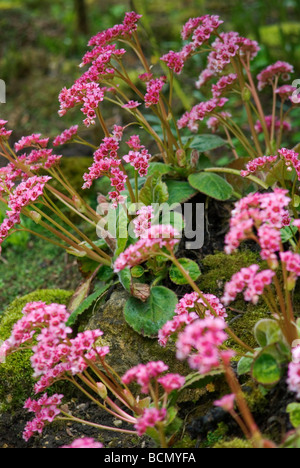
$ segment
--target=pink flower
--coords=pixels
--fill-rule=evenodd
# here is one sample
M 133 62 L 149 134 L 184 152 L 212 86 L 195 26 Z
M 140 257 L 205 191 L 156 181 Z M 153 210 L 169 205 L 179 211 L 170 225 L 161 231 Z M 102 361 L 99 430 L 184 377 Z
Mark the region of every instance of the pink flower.
M 4 120 L 0 120 L 0 139 L 8 140 L 12 133 L 12 131 L 6 130 L 5 127 L 8 122 Z
M 178 332 L 185 326 L 190 324 L 196 320 L 198 320 L 200 314 L 204 317 L 208 317 L 212 318 L 217 317 L 226 318 L 227 316 L 226 310 L 221 302 L 216 296 L 209 294 L 203 294 L 204 298 L 214 311 L 216 315 L 213 315 L 209 307 L 195 291 L 194 293 L 187 294 L 180 300 L 176 307 L 174 318 L 166 323 L 159 332 L 159 342 L 161 346 L 165 346 L 170 336 Z
M 149 393 L 149 386 L 154 378 L 155 379 L 168 370 L 168 366 L 161 361 L 155 362 L 150 362 L 145 365 L 144 364 L 140 364 L 127 371 L 122 378 L 122 382 L 127 385 L 134 381 L 141 386 L 141 391 L 144 393 Z
M 246 170 L 241 171 L 241 176 L 246 177 L 257 172 L 265 169 L 269 166 L 276 162 L 278 158 L 277 154 L 276 156 L 263 156 L 255 159 L 246 164 Z
M 212 112 L 216 113 L 216 109 L 221 108 L 227 103 L 228 99 L 224 98 L 212 98 L 210 101 L 202 102 L 193 107 L 191 111 L 186 112 L 177 122 L 180 129 L 183 128 L 188 127 L 192 132 L 196 132 L 198 129 L 198 121 L 201 121 L 208 117 Z
M 179 52 L 175 52 L 171 50 L 170 52 L 162 56 L 161 59 L 163 61 L 167 64 L 167 66 L 177 74 L 180 74 L 184 66 L 185 61 L 184 60 L 181 53 Z
M 122 158 L 133 167 L 139 173 L 140 177 L 144 177 L 148 174 L 149 162 L 151 156 L 148 151 L 141 143 L 138 135 L 133 135 L 127 143 L 129 147 L 134 148 L 126 155 Z
M 31 134 L 33 135 L 23 137 L 16 143 L 15 144 L 15 151 L 18 152 L 28 147 L 37 147 L 38 149 L 47 147 L 49 140 L 49 138 L 41 138 L 41 134 Z
M 184 329 L 184 331 L 179 334 L 176 344 L 177 351 L 176 355 L 179 360 L 187 359 L 190 367 L 202 374 L 208 373 L 221 365 L 221 358 L 219 348 L 228 337 L 224 331 L 227 326 L 224 320 L 220 318 L 206 318 L 204 319 L 195 321 Z
M 236 299 L 237 295 L 245 290 L 244 295 L 245 301 L 249 301 L 257 305 L 259 298 L 264 292 L 265 287 L 271 284 L 276 273 L 271 270 L 266 270 L 259 272 L 259 265 L 253 265 L 247 268 L 243 268 L 240 272 L 233 275 L 231 281 L 226 284 L 223 298 L 222 299 L 225 305 L 228 305 Z
M 223 408 L 225 411 L 229 412 L 233 411 L 234 407 L 235 397 L 236 399 L 235 394 L 228 394 L 230 395 L 226 395 L 219 400 L 215 401 L 214 404 L 215 406 Z
M 145 103 L 146 107 L 151 107 L 151 106 L 159 103 L 160 98 L 160 94 L 165 83 L 166 79 L 164 76 L 163 77 L 152 79 L 148 82 L 147 83 L 147 92 L 145 95 Z
M 143 238 L 139 240 L 136 244 L 130 246 L 125 252 L 121 254 L 115 262 L 114 269 L 116 273 L 121 271 L 128 267 L 131 268 L 142 263 L 143 263 L 160 252 L 163 247 L 167 248 L 170 252 L 179 241 L 179 234 L 172 226 L 166 225 L 154 225 L 149 230 L 144 233 Z
M 103 448 L 103 444 L 99 442 L 96 442 L 94 439 L 90 438 L 80 438 L 82 439 L 77 439 L 70 444 L 71 445 L 67 445 L 60 447 L 63 449 L 94 449 Z
M 143 413 L 143 414 L 137 421 L 137 422 L 134 427 L 137 431 L 139 436 L 141 436 L 146 432 L 148 428 L 153 427 L 155 427 L 157 423 L 160 423 L 165 420 L 167 413 L 166 409 L 165 408 L 158 410 L 160 409 L 152 408 L 146 408 Z
M 151 221 L 154 217 L 154 211 L 152 206 L 144 206 L 137 212 L 137 216 L 133 221 L 135 228 L 134 232 L 137 238 L 142 238 L 146 234 L 147 236 L 147 231 L 150 229 L 151 225 Z
M 278 131 L 281 129 L 284 131 L 291 131 L 291 124 L 287 121 L 285 121 L 281 122 L 279 118 L 275 116 L 275 130 Z M 265 120 L 268 131 L 270 131 L 272 127 L 273 119 L 274 118 L 270 115 L 271 116 L 265 116 Z M 255 129 L 258 134 L 264 133 L 263 132 L 263 128 L 261 124 L 260 120 L 258 120 L 255 125 Z
M 46 422 L 53 422 L 56 417 L 61 412 L 58 406 L 62 404 L 63 395 L 56 394 L 48 398 L 48 394 L 44 394 L 38 401 L 31 400 L 30 397 L 25 403 L 24 408 L 31 412 L 35 412 L 35 418 L 26 424 L 23 434 L 23 438 L 27 441 L 33 436 L 35 432 L 42 434 Z
M 288 252 L 281 252 L 280 255 L 281 261 L 285 263 L 286 268 L 288 272 L 292 273 L 293 276 L 297 278 L 300 277 L 300 255 L 292 252 L 290 251 L 286 251 Z
M 281 148 L 278 152 L 281 158 L 285 163 L 289 171 L 290 171 L 294 168 L 297 174 L 298 179 L 300 182 L 300 165 L 299 154 L 294 151 L 295 150 L 290 150 L 285 148 Z
M 212 88 L 213 98 L 218 98 L 231 87 L 232 87 L 233 83 L 237 80 L 237 75 L 235 74 L 228 74 L 230 75 L 225 75 L 221 77 L 217 83 L 218 84 L 213 85 Z
M 290 78 L 290 74 L 294 72 L 294 67 L 287 62 L 277 61 L 277 62 L 269 66 L 265 69 L 257 76 L 258 82 L 258 88 L 260 91 L 265 88 L 268 84 L 271 84 L 275 77 L 281 78 L 285 81 L 288 81 Z
M 128 103 L 124 104 L 122 107 L 126 109 L 134 109 L 140 106 L 142 104 L 137 101 L 132 100 L 128 101 Z
M 158 383 L 163 387 L 166 393 L 170 393 L 174 390 L 177 390 L 181 388 L 185 383 L 185 377 L 182 376 L 178 374 L 168 374 L 164 376 L 157 379 Z
M 283 101 L 288 100 L 293 94 L 293 93 L 298 89 L 293 86 L 289 85 L 283 85 L 276 90 L 276 94 L 278 94 Z
M 78 125 L 75 125 L 70 128 L 65 130 L 62 134 L 56 137 L 53 142 L 53 146 L 57 146 L 62 145 L 68 142 L 73 139 L 73 137 L 77 134 L 78 130 Z
M 274 262 L 277 258 L 275 254 L 280 250 L 280 229 L 286 225 L 289 214 L 287 210 L 290 200 L 287 195 L 288 191 L 281 189 L 276 189 L 272 193 L 254 193 L 249 195 L 238 202 L 233 210 L 230 225 L 230 229 L 225 238 L 225 251 L 229 254 L 236 250 L 242 241 L 253 238 L 257 229 L 259 241 L 261 243 L 262 251 L 261 255 L 263 259 L 267 259 Z

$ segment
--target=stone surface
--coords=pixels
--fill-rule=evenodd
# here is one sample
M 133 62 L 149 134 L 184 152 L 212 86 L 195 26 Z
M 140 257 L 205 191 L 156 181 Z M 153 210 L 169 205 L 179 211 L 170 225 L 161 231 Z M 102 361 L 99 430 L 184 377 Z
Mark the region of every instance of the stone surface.
M 169 371 L 179 373 L 186 375 L 191 372 L 188 366 L 184 363 L 177 360 L 175 356 L 175 349 L 174 345 L 170 345 L 165 348 L 161 347 L 156 339 L 145 338 L 137 333 L 126 323 L 123 312 L 125 304 L 129 296 L 127 292 L 123 290 L 117 290 L 111 296 L 109 300 L 96 311 L 86 327 L 92 329 L 100 328 L 104 333 L 98 343 L 103 346 L 107 344 L 110 348 L 110 353 L 107 357 L 107 362 L 122 376 L 127 370 L 140 363 L 146 363 L 150 361 L 154 361 L 163 360 L 169 367 Z

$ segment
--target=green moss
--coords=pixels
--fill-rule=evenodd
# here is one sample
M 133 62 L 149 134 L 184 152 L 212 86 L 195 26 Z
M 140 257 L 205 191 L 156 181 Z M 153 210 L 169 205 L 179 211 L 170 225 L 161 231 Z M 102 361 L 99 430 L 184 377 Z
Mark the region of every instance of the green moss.
M 245 312 L 239 315 L 235 314 L 234 318 L 231 320 L 229 320 L 230 327 L 233 332 L 245 343 L 249 346 L 253 348 L 258 347 L 253 331 L 256 323 L 261 319 L 270 317 L 267 307 L 263 304 L 258 307 L 251 304 L 245 304 L 244 307 Z M 233 340 L 229 340 L 228 345 L 238 350 L 236 344 Z
M 32 368 L 30 362 L 31 350 L 26 350 L 21 352 L 17 352 L 12 354 L 6 358 L 5 363 L 0 364 L 0 408 L 3 410 L 8 408 L 13 409 L 22 406 L 25 399 L 29 397 L 32 392 L 34 382 L 32 376 Z M 67 305 L 71 297 L 72 292 L 61 290 L 37 290 L 37 291 L 15 300 L 6 310 L 0 323 L 0 340 L 5 340 L 9 338 L 13 326 L 22 316 L 22 310 L 27 303 L 35 301 L 42 301 L 48 304 L 53 303 L 63 304 Z
M 253 448 L 253 447 L 249 441 L 237 438 L 235 438 L 231 440 L 227 440 L 220 442 L 218 442 L 212 447 L 215 448 L 219 449 L 224 448 L 235 448 L 239 449 L 244 448 L 244 449 Z
M 229 281 L 233 275 L 242 269 L 243 267 L 247 267 L 258 262 L 259 258 L 258 254 L 248 250 L 245 251 L 237 252 L 231 255 L 227 255 L 222 252 L 216 252 L 212 255 L 208 255 L 203 259 L 201 267 L 202 271 L 202 275 L 198 282 L 200 289 L 207 293 L 215 294 L 217 297 L 223 294 L 225 283 Z

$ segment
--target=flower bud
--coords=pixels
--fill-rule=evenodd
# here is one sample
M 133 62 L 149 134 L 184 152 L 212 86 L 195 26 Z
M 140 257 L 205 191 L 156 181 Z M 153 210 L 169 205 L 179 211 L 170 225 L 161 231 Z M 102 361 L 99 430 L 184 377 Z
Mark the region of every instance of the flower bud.
M 72 198 L 73 201 L 77 209 L 82 213 L 84 213 L 85 209 L 84 205 L 83 204 L 81 199 L 76 195 L 75 194 Z
M 145 302 L 150 296 L 150 286 L 146 284 L 137 283 L 133 283 L 131 286 L 131 293 L 134 297 L 139 299 L 143 302 Z
M 246 87 L 245 86 L 242 92 L 242 97 L 243 101 L 247 102 L 250 101 L 251 97 L 251 91 Z
M 184 150 L 182 149 L 178 149 L 176 152 L 176 156 L 179 167 L 185 167 L 186 163 L 186 154 Z
M 97 387 L 99 396 L 104 400 L 107 398 L 107 394 L 108 394 L 106 386 L 102 383 L 101 382 L 97 382 Z
M 42 218 L 40 214 L 35 211 L 30 211 L 30 218 L 37 224 L 39 224 Z

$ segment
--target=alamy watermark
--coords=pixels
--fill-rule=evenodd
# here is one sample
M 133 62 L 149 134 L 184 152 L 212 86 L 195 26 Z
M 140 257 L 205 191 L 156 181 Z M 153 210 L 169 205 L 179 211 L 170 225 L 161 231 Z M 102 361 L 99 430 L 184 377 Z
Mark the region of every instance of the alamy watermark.
M 293 93 L 291 97 L 292 102 L 295 104 L 299 104 L 300 102 L 300 79 L 297 79 L 293 81 L 292 86 L 296 88 Z
M 172 205 L 165 203 L 162 204 L 152 203 L 153 213 L 152 225 L 160 224 L 173 226 L 179 234 L 179 238 L 185 239 L 185 250 L 200 249 L 204 246 L 205 230 L 205 209 L 203 203 L 191 204 L 193 203 L 184 203 L 182 206 L 177 203 Z M 146 205 L 128 203 L 127 198 L 117 210 L 109 203 L 102 203 L 98 204 L 97 213 L 102 217 L 97 226 L 97 234 L 99 238 L 107 238 L 108 236 L 114 239 L 122 239 L 135 238 L 135 227 L 132 220 L 128 225 L 128 215 L 133 218 L 141 208 Z
M 0 104 L 5 104 L 6 102 L 6 85 L 5 81 L 0 79 Z

